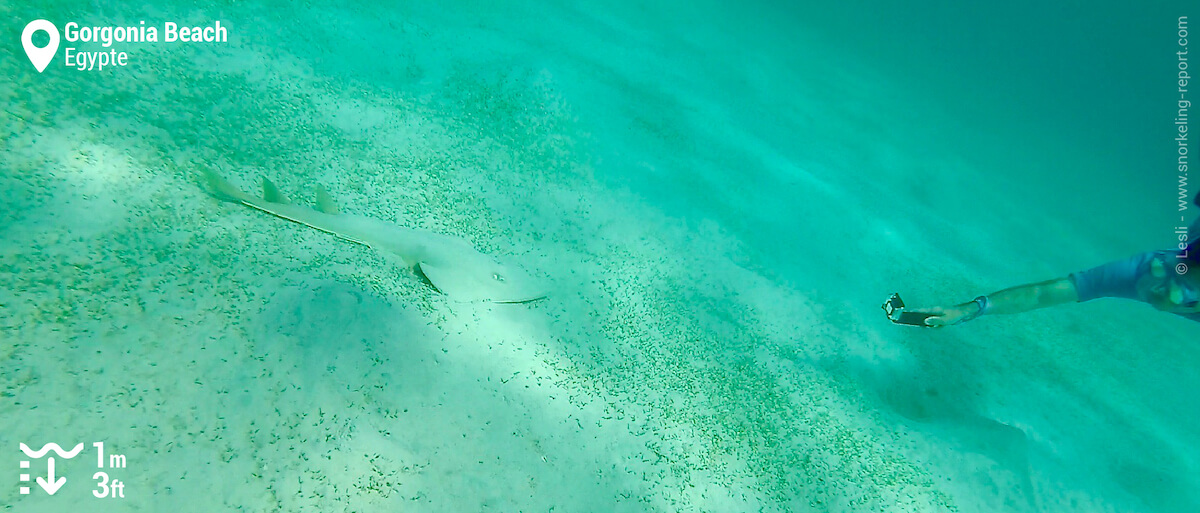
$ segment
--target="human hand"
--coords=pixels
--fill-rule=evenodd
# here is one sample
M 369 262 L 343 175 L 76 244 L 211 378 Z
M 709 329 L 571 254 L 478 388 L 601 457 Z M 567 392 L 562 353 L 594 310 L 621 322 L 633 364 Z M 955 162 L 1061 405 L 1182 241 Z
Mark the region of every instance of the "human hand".
M 935 314 L 925 319 L 925 325 L 932 327 L 942 327 L 957 324 L 971 318 L 976 314 L 980 307 L 976 302 L 973 301 L 949 307 L 936 307 L 921 309 L 922 312 Z

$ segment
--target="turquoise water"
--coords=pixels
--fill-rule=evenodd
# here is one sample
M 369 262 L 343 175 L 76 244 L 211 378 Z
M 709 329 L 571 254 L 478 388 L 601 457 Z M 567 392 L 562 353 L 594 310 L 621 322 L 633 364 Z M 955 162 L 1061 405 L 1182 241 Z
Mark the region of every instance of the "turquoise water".
M 915 306 L 952 303 L 1017 284 L 1048 279 L 1175 242 L 1177 22 L 1183 7 L 933 4 L 921 9 L 855 2 L 834 8 L 705 2 L 610 5 L 464 2 L 347 5 L 318 2 L 4 5 L 3 170 L 0 174 L 0 440 L 10 486 L 0 490 L 0 505 L 11 511 L 860 511 L 1175 512 L 1200 508 L 1200 351 L 1195 324 L 1130 301 L 1102 300 L 930 330 L 893 326 L 877 306 L 894 290 Z M 267 177 L 300 206 L 324 187 L 345 213 L 384 221 L 465 242 L 544 287 L 547 298 L 529 303 L 463 302 L 412 271 L 413 255 L 391 255 L 212 196 L 203 175 L 208 171 L 249 192 Z M 25 23 L 43 17 L 58 26 L 223 25 L 227 43 L 63 42 L 49 67 L 38 74 L 19 44 Z M 22 470 L 21 442 L 35 449 L 51 442 L 85 450 L 55 467 L 68 481 L 52 496 L 20 475 L 47 476 L 44 457 Z M 62 63 L 66 49 L 127 52 L 127 65 L 82 72 Z M 122 498 L 95 498 L 99 470 L 124 483 Z M 96 441 L 127 462 L 97 461 Z

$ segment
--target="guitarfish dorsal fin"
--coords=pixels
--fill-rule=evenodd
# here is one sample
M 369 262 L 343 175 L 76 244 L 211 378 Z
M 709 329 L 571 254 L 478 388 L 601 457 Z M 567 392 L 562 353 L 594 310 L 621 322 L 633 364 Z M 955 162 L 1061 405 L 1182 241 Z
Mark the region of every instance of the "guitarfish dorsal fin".
M 318 211 L 329 214 L 337 214 L 341 212 L 334 200 L 323 186 L 318 185 L 316 189 L 316 205 Z
M 280 192 L 276 186 L 268 179 L 264 177 L 262 180 L 263 198 L 266 202 L 281 204 L 291 204 L 290 200 Z

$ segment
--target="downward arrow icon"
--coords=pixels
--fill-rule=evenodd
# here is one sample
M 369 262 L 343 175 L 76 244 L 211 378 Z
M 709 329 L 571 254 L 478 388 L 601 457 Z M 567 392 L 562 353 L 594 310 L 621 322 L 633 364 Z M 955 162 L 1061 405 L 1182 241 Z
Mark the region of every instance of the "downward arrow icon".
M 47 478 L 37 477 L 36 482 L 50 495 L 55 494 L 66 481 L 66 477 L 59 477 L 56 481 L 55 476 L 55 459 L 52 457 L 48 457 L 48 473 Z

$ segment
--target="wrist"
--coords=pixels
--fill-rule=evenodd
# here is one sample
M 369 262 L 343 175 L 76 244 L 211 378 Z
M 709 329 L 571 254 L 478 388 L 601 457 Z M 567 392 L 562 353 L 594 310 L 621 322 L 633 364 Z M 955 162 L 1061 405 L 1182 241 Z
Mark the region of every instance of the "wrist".
M 967 313 L 955 324 L 973 320 L 986 313 L 991 306 L 989 298 L 985 295 L 983 296 L 979 296 L 970 302 L 961 305 Z
M 991 301 L 989 297 L 985 295 L 982 295 L 975 298 L 972 302 L 978 305 L 978 310 L 975 316 L 977 317 L 986 314 L 990 310 L 992 305 Z

